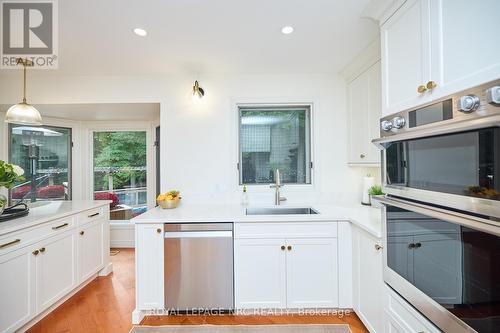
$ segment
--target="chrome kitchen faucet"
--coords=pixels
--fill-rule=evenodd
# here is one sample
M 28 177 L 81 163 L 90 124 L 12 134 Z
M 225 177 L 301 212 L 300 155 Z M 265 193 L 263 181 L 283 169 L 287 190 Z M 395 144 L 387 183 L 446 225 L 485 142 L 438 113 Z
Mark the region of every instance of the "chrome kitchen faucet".
M 284 185 L 281 184 L 280 172 L 279 169 L 276 169 L 275 172 L 275 184 L 271 184 L 270 187 L 271 188 L 275 188 L 275 205 L 280 205 L 282 201 L 286 201 L 287 200 L 286 197 L 282 197 L 280 193 L 280 188 L 284 186 Z

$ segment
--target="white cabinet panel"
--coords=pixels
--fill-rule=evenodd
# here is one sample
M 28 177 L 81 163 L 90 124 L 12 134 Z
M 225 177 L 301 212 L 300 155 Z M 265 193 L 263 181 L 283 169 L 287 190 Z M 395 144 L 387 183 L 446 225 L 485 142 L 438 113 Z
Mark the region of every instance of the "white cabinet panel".
M 467 0 L 434 0 L 432 4 L 432 39 L 434 56 L 433 60 L 436 64 L 433 71 L 433 78 L 438 85 L 433 94 L 441 96 L 445 95 L 500 78 L 500 43 L 498 43 L 498 31 L 500 31 L 500 21 L 498 17 L 500 10 L 500 0 L 482 0 L 471 2 Z
M 138 224 L 136 227 L 136 301 L 138 310 L 157 309 L 164 309 L 164 239 L 163 224 Z
M 34 284 L 35 264 L 35 257 L 32 253 L 33 247 L 26 247 L 0 257 L 0 331 L 14 331 L 20 327 L 34 315 L 35 309 L 35 288 Z
M 79 282 L 83 282 L 89 278 L 99 270 L 103 265 L 103 220 L 98 220 L 98 221 L 90 223 L 78 229 L 78 255 L 79 253 L 78 268 Z
M 430 0 L 408 0 L 381 28 L 382 77 L 383 84 L 382 109 L 383 114 L 387 115 L 426 101 L 427 94 L 421 94 L 417 92 L 417 87 L 431 80 L 431 51 L 430 28 Z
M 36 278 L 37 312 L 42 311 L 51 305 L 66 294 L 76 286 L 76 245 L 74 232 L 69 231 L 65 233 L 48 239 L 39 243 L 38 253 L 36 257 Z
M 287 240 L 287 258 L 286 262 L 287 272 L 287 308 L 317 308 L 321 307 L 330 308 L 338 308 L 338 269 L 337 246 L 337 239 L 303 239 Z
M 383 307 L 380 306 L 380 301 L 384 295 L 384 284 L 382 270 L 383 267 L 382 248 L 377 248 L 380 244 L 380 240 L 370 235 L 356 226 L 353 233 L 353 307 L 357 314 L 370 332 L 383 332 Z
M 235 300 L 236 308 L 282 308 L 286 307 L 286 260 L 285 239 L 240 239 L 235 241 Z
M 348 162 L 351 164 L 376 164 L 380 163 L 380 152 L 371 142 L 372 139 L 379 137 L 379 120 L 381 116 L 381 75 L 380 62 L 377 62 L 348 84 L 347 88 L 348 94 Z

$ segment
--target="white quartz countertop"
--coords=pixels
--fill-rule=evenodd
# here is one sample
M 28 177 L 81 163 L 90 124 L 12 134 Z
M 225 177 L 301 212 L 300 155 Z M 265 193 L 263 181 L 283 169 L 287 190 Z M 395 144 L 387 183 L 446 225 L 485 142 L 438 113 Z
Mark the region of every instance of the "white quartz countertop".
M 28 215 L 18 218 L 6 221 L 0 221 L 0 236 L 12 232 L 57 219 L 102 206 L 108 205 L 112 201 L 104 200 L 100 201 L 88 200 L 79 200 L 77 201 L 61 201 L 39 202 L 39 206 L 31 207 Z
M 349 221 L 357 225 L 379 239 L 381 236 L 381 213 L 380 209 L 362 205 L 358 203 L 354 204 L 324 204 L 302 205 L 301 207 L 310 207 L 319 212 L 319 214 L 303 215 L 245 215 L 246 207 L 236 204 L 195 204 L 181 203 L 177 209 L 164 209 L 157 207 L 146 212 L 131 220 L 136 224 L 149 223 L 204 223 L 223 222 L 246 223 L 273 222 L 335 221 Z M 295 205 L 283 205 L 282 207 L 299 207 Z M 273 206 L 255 206 L 258 207 L 275 207 Z

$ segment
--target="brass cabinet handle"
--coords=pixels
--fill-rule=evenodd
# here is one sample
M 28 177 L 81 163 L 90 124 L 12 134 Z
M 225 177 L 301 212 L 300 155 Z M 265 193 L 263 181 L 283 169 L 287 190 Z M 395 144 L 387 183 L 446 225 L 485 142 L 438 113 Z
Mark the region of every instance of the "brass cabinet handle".
M 39 254 L 39 250 L 36 250 L 31 253 L 36 256 Z
M 79 233 L 82 237 L 85 233 L 83 230 L 79 232 Z
M 52 230 L 57 230 L 65 227 L 69 225 L 68 223 L 64 223 L 64 224 L 54 227 L 52 227 Z
M 410 243 L 409 245 L 408 243 L 408 248 L 411 249 L 415 248 L 415 244 L 414 243 Z
M 42 253 L 44 253 L 46 249 L 44 248 L 46 247 L 42 247 L 39 251 Z
M 87 216 L 89 217 L 87 218 L 91 218 L 99 215 L 101 213 L 95 213 Z
M 437 87 L 437 83 L 436 82 L 431 80 L 432 81 L 428 81 L 426 85 L 426 88 L 430 90 L 431 90 Z
M 363 152 L 361 155 L 360 153 L 360 158 L 365 158 L 366 156 Z
M 419 248 L 423 245 L 419 242 L 418 242 L 414 244 L 415 246 L 415 248 Z
M 283 245 L 281 247 L 282 252 L 283 251 L 287 248 Z
M 162 231 L 162 230 L 163 229 L 159 228 L 155 231 L 160 234 Z
M 16 239 L 12 241 L 4 244 L 0 245 L 0 249 L 2 249 L 16 244 L 21 242 L 21 240 L 20 239 Z
M 419 87 L 418 85 L 417 92 L 420 93 L 425 93 L 423 92 L 427 91 L 427 87 L 424 85 L 420 85 Z
M 379 245 L 380 244 L 375 244 L 375 246 L 374 246 L 376 251 L 379 251 L 383 249 L 383 246 Z
M 290 245 L 288 245 L 287 248 L 288 251 L 291 251 L 292 250 L 292 246 Z

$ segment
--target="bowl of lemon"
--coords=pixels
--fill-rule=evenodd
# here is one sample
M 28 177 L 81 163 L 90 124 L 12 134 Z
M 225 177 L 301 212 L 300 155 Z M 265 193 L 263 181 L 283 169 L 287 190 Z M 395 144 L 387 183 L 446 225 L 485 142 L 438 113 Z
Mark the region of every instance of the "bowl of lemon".
M 165 193 L 161 194 L 157 197 L 157 204 L 164 209 L 173 209 L 177 207 L 179 205 L 181 197 L 180 196 L 180 192 L 177 190 L 172 190 Z

